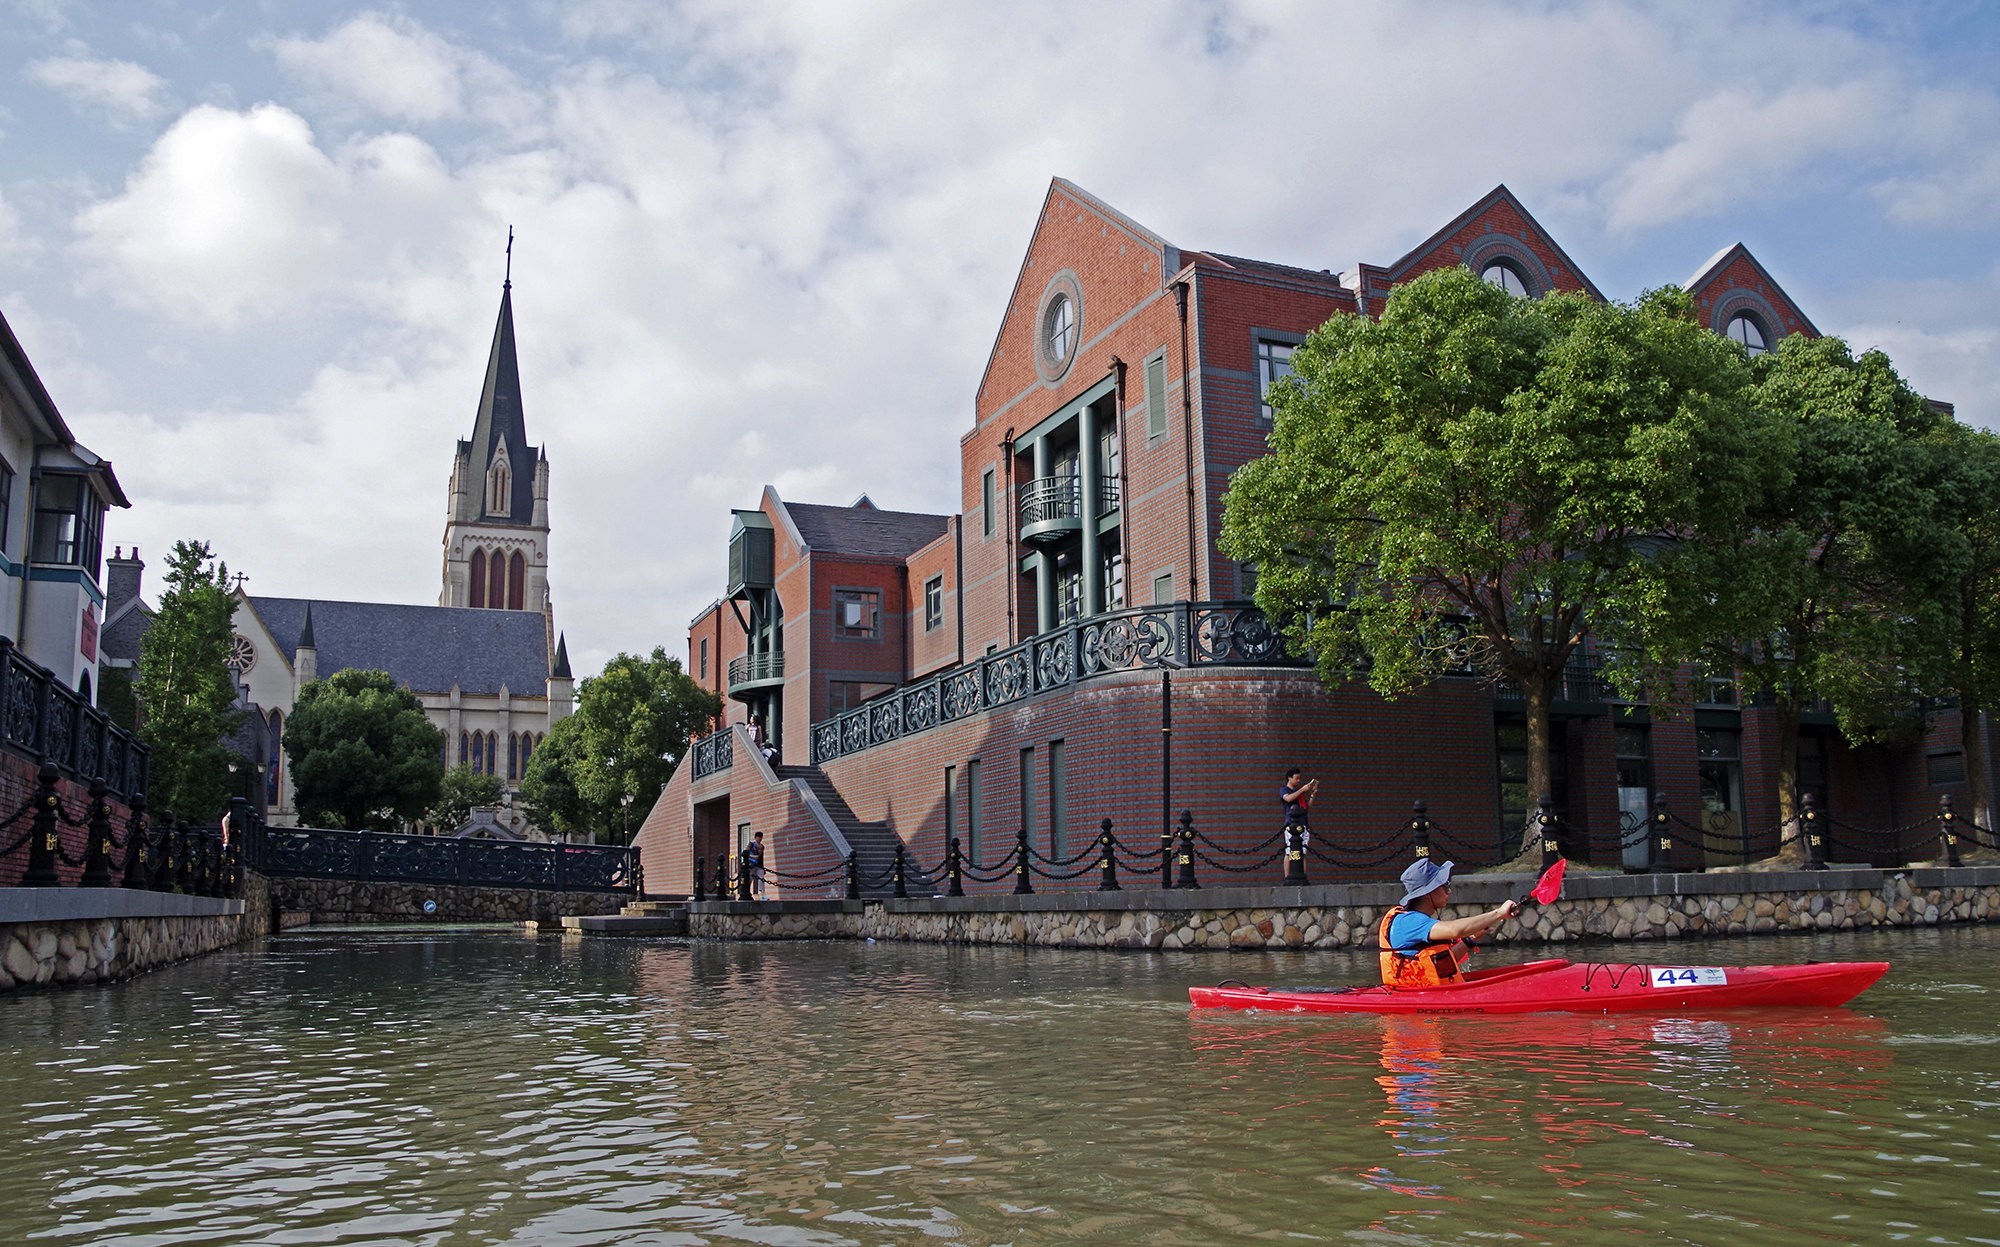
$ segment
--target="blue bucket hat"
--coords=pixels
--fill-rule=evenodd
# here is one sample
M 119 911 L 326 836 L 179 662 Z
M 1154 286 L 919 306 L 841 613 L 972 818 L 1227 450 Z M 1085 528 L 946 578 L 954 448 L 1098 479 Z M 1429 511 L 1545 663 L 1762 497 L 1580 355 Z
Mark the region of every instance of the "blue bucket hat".
M 1447 861 L 1440 865 L 1427 858 L 1420 858 L 1403 871 L 1400 878 L 1406 891 L 1399 905 L 1407 906 L 1409 902 L 1424 895 L 1449 882 L 1454 863 Z

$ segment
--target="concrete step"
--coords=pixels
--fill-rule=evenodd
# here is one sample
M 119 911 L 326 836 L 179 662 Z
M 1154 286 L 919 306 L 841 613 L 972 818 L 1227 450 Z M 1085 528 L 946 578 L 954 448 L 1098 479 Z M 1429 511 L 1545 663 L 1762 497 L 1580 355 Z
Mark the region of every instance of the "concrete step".
M 567 916 L 561 919 L 562 929 L 589 935 L 686 935 L 688 931 L 687 911 L 683 908 L 668 914 L 642 916 L 621 914 L 617 915 Z
M 663 916 L 685 911 L 686 897 L 670 900 L 653 900 L 631 903 L 623 907 L 621 911 L 623 915 L 636 917 L 645 916 Z

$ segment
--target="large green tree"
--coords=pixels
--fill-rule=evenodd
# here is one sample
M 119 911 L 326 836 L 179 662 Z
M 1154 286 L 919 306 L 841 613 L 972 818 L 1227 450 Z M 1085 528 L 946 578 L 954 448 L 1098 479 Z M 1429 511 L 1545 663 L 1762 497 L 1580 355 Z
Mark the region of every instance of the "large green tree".
M 642 812 L 648 810 L 695 738 L 709 730 L 722 711 L 719 697 L 687 676 L 679 662 L 657 646 L 647 658 L 621 653 L 608 662 L 601 674 L 581 682 L 575 714 L 555 725 L 532 757 L 523 786 L 523 794 L 534 808 L 565 832 L 622 832 L 628 808 L 625 797 Z
M 461 764 L 443 772 L 438 799 L 425 813 L 426 820 L 445 833 L 455 832 L 464 825 L 475 807 L 488 807 L 500 804 L 504 791 L 504 784 L 498 776 L 474 768 L 468 764 Z
M 151 748 L 148 797 L 154 806 L 191 819 L 217 815 L 229 796 L 227 737 L 238 727 L 235 675 L 226 663 L 231 647 L 233 608 L 225 566 L 217 562 L 207 542 L 177 541 L 167 561 L 166 589 L 141 643 L 137 697 L 143 709 L 140 736 Z
M 1951 661 L 1947 687 L 1955 695 L 1960 710 L 1969 808 L 1962 813 L 1993 827 L 1992 779 L 1986 764 L 1985 715 L 2000 702 L 2000 438 L 1983 429 L 1972 429 L 1953 421 L 1946 425 L 1938 447 L 1950 470 L 1947 498 L 1963 546 L 1948 600 L 1947 645 Z
M 1270 454 L 1239 469 L 1226 496 L 1222 548 L 1258 566 L 1259 605 L 1291 618 L 1291 634 L 1330 685 L 1360 676 L 1389 696 L 1466 665 L 1523 691 L 1527 721 L 1529 800 L 1550 790 L 1551 706 L 1588 631 L 1616 646 L 1625 659 L 1611 674 L 1627 686 L 1658 685 L 1679 656 L 1642 642 L 1667 600 L 1657 554 L 1683 532 L 1703 527 L 1734 530 L 1784 460 L 1781 427 L 1762 418 L 1748 400 L 1750 371 L 1741 350 L 1697 326 L 1688 297 L 1669 288 L 1623 306 L 1566 294 L 1522 301 L 1456 267 L 1425 275 L 1395 290 L 1379 320 L 1337 315 L 1293 353 L 1293 379 L 1277 388 Z
M 1669 626 L 1698 641 L 1706 670 L 1735 678 L 1742 692 L 1773 704 L 1780 726 L 1775 792 L 1781 820 L 1789 825 L 1796 811 L 1799 716 L 1822 701 L 1832 704 L 1846 739 L 1863 742 L 1913 731 L 1918 694 L 1950 683 L 1948 598 L 1967 551 L 1950 504 L 1949 458 L 1940 442 L 1950 421 L 1907 386 L 1880 351 L 1854 356 L 1841 339 L 1794 336 L 1756 361 L 1752 399 L 1766 416 L 1789 429 L 1786 470 L 1734 529 L 1718 526 L 1676 549 L 1678 611 L 1668 611 Z M 1804 843 L 1794 837 L 1781 850 L 1786 859 L 1804 856 Z
M 290 766 L 301 821 L 308 825 L 334 826 L 354 830 L 390 830 L 421 817 L 440 797 L 444 735 L 430 723 L 418 699 L 384 671 L 349 669 L 304 685 L 284 729 L 283 743 Z

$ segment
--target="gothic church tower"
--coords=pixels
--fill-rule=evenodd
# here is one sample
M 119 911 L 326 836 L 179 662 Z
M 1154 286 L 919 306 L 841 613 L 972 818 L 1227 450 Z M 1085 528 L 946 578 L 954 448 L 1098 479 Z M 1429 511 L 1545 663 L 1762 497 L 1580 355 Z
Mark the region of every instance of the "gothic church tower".
M 511 279 L 505 282 L 472 438 L 459 441 L 450 482 L 440 606 L 536 611 L 553 623 L 548 582 L 548 462 L 544 449 L 529 445 L 526 435 L 511 305 Z

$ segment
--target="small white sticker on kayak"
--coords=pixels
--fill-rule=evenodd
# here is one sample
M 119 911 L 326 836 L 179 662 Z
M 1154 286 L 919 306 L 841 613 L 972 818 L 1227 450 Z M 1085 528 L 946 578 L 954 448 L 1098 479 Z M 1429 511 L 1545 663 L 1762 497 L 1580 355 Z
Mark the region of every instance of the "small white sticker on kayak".
M 1653 967 L 1651 973 L 1651 986 L 1658 988 L 1669 988 L 1687 986 L 1711 986 L 1726 985 L 1728 981 L 1725 969 L 1716 967 Z

